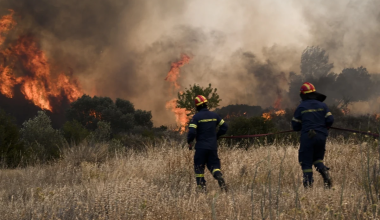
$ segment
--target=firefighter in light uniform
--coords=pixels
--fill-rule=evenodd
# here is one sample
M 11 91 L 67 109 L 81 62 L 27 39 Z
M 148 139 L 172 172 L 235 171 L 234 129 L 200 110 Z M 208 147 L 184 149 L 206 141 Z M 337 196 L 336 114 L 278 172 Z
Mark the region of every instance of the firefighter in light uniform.
M 334 119 L 326 104 L 322 102 L 326 99 L 326 96 L 317 92 L 315 88 L 311 83 L 306 82 L 301 86 L 300 93 L 302 101 L 295 112 L 292 121 L 293 130 L 297 131 L 301 131 L 299 155 L 299 161 L 303 171 L 303 184 L 305 188 L 313 186 L 313 175 L 312 166 L 314 165 L 317 171 L 321 174 L 326 188 L 332 188 L 332 180 L 328 171 L 330 169 L 324 165 L 323 161 L 325 153 L 326 139 L 328 135 L 328 127 L 332 126 Z
M 195 99 L 195 104 L 197 109 L 197 113 L 193 117 L 189 125 L 189 130 L 187 139 L 190 149 L 192 143 L 196 138 L 194 161 L 194 168 L 196 176 L 197 187 L 205 191 L 206 187 L 206 181 L 204 177 L 204 171 L 206 166 L 218 183 L 222 190 L 227 191 L 227 188 L 221 172 L 221 166 L 217 151 L 217 139 L 226 133 L 228 128 L 227 125 L 221 117 L 215 113 L 208 110 L 207 105 L 207 100 L 203 95 L 198 95 Z M 216 131 L 217 127 L 219 127 L 218 133 Z

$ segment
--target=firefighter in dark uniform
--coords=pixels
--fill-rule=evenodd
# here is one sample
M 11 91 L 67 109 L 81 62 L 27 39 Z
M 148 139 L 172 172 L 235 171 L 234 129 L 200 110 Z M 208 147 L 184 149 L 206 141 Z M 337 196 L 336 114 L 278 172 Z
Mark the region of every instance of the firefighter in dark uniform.
M 326 99 L 326 96 L 317 92 L 315 88 L 311 83 L 306 82 L 301 87 L 300 94 L 302 101 L 295 111 L 292 123 L 293 130 L 297 131 L 301 131 L 299 155 L 299 161 L 303 171 L 303 184 L 305 188 L 311 187 L 313 183 L 313 173 L 312 166 L 314 165 L 317 171 L 321 174 L 326 188 L 332 188 L 332 180 L 328 170 L 330 169 L 324 165 L 323 161 L 325 153 L 326 139 L 328 135 L 328 128 L 332 126 L 334 119 L 326 104 L 322 102 Z
M 190 150 L 192 142 L 196 139 L 194 161 L 194 168 L 196 177 L 197 187 L 202 190 L 206 190 L 206 181 L 204 177 L 204 171 L 206 166 L 218 183 L 222 190 L 227 191 L 226 184 L 222 176 L 221 170 L 221 166 L 217 151 L 217 139 L 226 133 L 228 128 L 227 125 L 221 117 L 217 114 L 208 110 L 207 105 L 207 100 L 203 95 L 198 95 L 195 99 L 195 104 L 197 109 L 197 113 L 193 117 L 189 125 L 189 130 L 187 140 Z M 219 127 L 218 131 L 215 130 Z

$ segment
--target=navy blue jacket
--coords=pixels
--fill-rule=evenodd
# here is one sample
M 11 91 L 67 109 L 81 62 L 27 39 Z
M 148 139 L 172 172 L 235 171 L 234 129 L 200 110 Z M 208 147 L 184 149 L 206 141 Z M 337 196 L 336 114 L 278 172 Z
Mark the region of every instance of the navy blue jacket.
M 297 131 L 301 131 L 301 135 L 307 134 L 311 128 L 312 129 L 319 133 L 323 134 L 327 136 L 328 134 L 328 127 L 331 127 L 334 121 L 334 119 L 326 104 L 322 102 L 315 100 L 303 100 L 297 108 L 295 112 L 292 120 L 292 124 L 293 130 Z
M 195 114 L 190 122 L 189 126 L 189 130 L 187 138 L 187 142 L 190 143 L 196 139 L 195 149 L 200 149 L 217 150 L 217 138 L 222 135 L 226 133 L 228 129 L 227 125 L 221 117 L 217 114 L 208 110 L 207 108 L 204 108 Z M 215 131 L 218 126 L 219 128 L 218 132 Z

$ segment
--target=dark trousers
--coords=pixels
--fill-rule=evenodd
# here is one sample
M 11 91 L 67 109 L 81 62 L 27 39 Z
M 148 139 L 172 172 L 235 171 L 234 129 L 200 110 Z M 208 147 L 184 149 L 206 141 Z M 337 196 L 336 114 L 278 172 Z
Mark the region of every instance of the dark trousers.
M 218 156 L 217 150 L 196 149 L 194 157 L 194 168 L 196 176 L 197 185 L 205 185 L 206 181 L 204 178 L 204 172 L 206 165 L 208 169 L 211 172 L 214 177 L 221 174 L 220 167 L 221 169 L 220 160 Z
M 325 166 L 323 162 L 324 156 L 325 156 L 326 136 L 322 134 L 316 133 L 315 137 L 310 137 L 306 134 L 301 135 L 301 143 L 299 151 L 299 162 L 302 168 L 304 175 L 304 181 L 313 182 L 312 174 L 312 166 L 314 165 L 317 171 L 322 170 Z

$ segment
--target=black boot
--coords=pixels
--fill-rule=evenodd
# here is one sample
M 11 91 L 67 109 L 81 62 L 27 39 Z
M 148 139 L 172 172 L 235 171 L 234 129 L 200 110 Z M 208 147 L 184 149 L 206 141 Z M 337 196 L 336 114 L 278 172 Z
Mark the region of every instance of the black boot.
M 205 181 L 204 177 L 196 177 L 197 187 L 196 191 L 198 192 L 205 193 L 206 191 L 206 179 Z
M 313 182 L 312 182 L 305 180 L 304 179 L 303 184 L 304 188 L 307 189 L 314 187 L 313 186 Z
M 323 168 L 319 170 L 318 170 L 323 178 L 324 183 L 324 187 L 327 189 L 330 189 L 332 186 L 332 179 L 330 175 L 328 170 L 330 170 L 330 168 L 326 167 Z
M 308 173 L 303 173 L 303 185 L 305 188 L 306 189 L 312 188 L 314 180 L 313 179 L 313 173 L 311 172 L 306 172 Z
M 220 186 L 221 190 L 226 192 L 228 191 L 227 186 L 223 178 L 221 173 L 219 172 L 217 173 L 216 173 L 214 177 L 218 182 L 219 186 Z
M 196 192 L 201 193 L 206 193 L 207 191 L 206 184 L 205 183 L 203 184 L 197 185 L 197 187 Z

